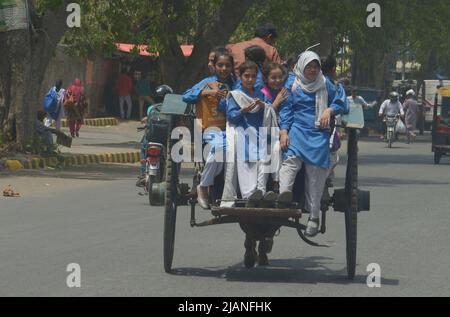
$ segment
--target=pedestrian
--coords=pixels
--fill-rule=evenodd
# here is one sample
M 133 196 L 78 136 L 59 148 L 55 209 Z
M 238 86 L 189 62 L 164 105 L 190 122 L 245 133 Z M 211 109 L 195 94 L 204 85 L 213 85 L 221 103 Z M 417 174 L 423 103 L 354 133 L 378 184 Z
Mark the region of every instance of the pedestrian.
M 55 84 L 50 90 L 47 96 L 54 94 L 55 102 L 55 108 L 51 111 L 47 111 L 47 117 L 44 122 L 45 126 L 50 127 L 54 122 L 56 130 L 61 130 L 61 122 L 65 115 L 63 103 L 65 94 L 65 89 L 62 88 L 63 84 L 62 80 L 58 80 Z
M 403 105 L 403 109 L 405 112 L 405 123 L 407 131 L 407 144 L 409 144 L 416 139 L 415 129 L 416 130 L 417 119 L 419 112 L 418 104 L 415 98 L 415 93 L 412 89 L 406 92 L 406 100 Z
M 280 171 L 280 189 L 281 195 L 289 195 L 291 201 L 293 197 L 293 190 L 295 179 L 304 164 L 306 169 L 305 180 L 305 191 L 306 201 L 305 208 L 310 214 L 305 233 L 306 236 L 313 237 L 317 235 L 319 230 L 321 199 L 330 167 L 330 124 L 332 116 L 342 114 L 345 107 L 345 101 L 338 98 L 335 85 L 322 74 L 320 58 L 317 54 L 311 51 L 306 51 L 300 55 L 298 62 L 294 70 L 297 76 L 292 88 L 288 93 L 288 99 L 282 106 L 280 112 L 280 142 L 284 155 L 285 160 Z
M 133 89 L 132 78 L 127 74 L 127 70 L 123 69 L 121 74 L 118 78 L 116 82 L 116 91 L 119 97 L 120 114 L 122 119 L 130 119 L 132 112 L 132 105 L 131 94 Z M 125 116 L 124 104 L 126 103 L 127 107 L 127 111 Z
M 246 61 L 245 54 L 245 49 L 254 45 L 257 45 L 263 48 L 266 54 L 266 62 L 272 61 L 278 64 L 282 64 L 283 62 L 276 48 L 273 46 L 278 34 L 276 29 L 273 25 L 269 24 L 258 26 L 255 32 L 255 37 L 247 41 L 242 42 L 234 44 L 230 44 L 226 46 L 230 51 L 234 58 L 235 64 L 235 71 L 238 76 L 240 65 Z
M 353 88 L 351 91 L 351 96 L 347 97 L 348 99 L 348 103 L 351 104 L 361 105 L 363 109 L 368 109 L 375 105 L 377 103 L 375 102 L 368 104 L 363 97 L 358 95 L 358 92 L 356 88 Z
M 138 96 L 139 102 L 139 119 L 142 120 L 144 116 L 144 106 L 146 105 L 148 106 L 155 103 L 152 97 L 151 96 L 151 88 L 149 80 L 148 74 L 144 74 L 143 76 L 139 74 L 136 84 L 136 91 Z
M 81 79 L 75 79 L 72 84 L 67 90 L 67 93 L 64 100 L 64 107 L 66 111 L 67 115 L 67 120 L 70 132 L 72 138 L 79 137 L 79 132 L 84 120 L 84 116 L 87 106 L 87 104 L 84 93 L 84 88 L 81 83 Z

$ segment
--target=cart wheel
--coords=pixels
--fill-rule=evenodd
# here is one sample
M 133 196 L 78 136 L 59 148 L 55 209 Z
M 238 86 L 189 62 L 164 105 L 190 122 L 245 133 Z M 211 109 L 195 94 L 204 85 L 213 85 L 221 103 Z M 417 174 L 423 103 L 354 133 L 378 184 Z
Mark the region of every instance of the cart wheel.
M 347 206 L 345 212 L 346 240 L 347 275 L 350 280 L 353 280 L 355 276 L 357 245 L 357 223 L 358 201 L 358 159 L 357 155 L 358 151 L 357 142 L 357 131 L 354 129 L 349 129 L 348 148 L 348 159 L 346 177 L 345 195 L 346 195 Z
M 442 155 L 439 150 L 436 149 L 434 153 L 434 162 L 437 166 L 438 164 L 439 166 L 440 162 Z
M 169 274 L 172 270 L 172 266 L 174 251 L 175 233 L 176 223 L 177 201 L 178 168 L 177 164 L 172 162 L 170 155 L 171 146 L 172 142 L 169 135 L 167 150 L 166 179 L 167 184 L 165 198 L 165 208 L 164 231 L 164 269 Z

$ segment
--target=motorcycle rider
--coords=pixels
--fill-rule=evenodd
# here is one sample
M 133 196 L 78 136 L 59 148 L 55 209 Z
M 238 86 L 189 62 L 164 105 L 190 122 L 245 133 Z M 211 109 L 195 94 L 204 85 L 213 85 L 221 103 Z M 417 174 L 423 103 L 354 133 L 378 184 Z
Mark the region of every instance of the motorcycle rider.
M 141 162 L 145 159 L 145 153 L 148 143 L 152 141 L 151 139 L 152 135 L 148 135 L 147 130 L 146 130 L 141 140 L 140 153 L 141 164 L 140 167 L 140 174 L 136 183 L 136 187 L 144 187 L 146 184 L 146 178 L 145 174 L 146 168 L 146 164 Z M 155 91 L 158 97 L 163 98 L 167 94 L 172 94 L 173 90 L 169 86 L 165 85 L 160 85 L 162 86 L 157 87 Z M 141 122 L 147 125 L 148 129 L 148 124 L 152 123 L 148 121 L 151 120 L 152 111 L 155 111 L 153 106 L 150 106 L 147 110 L 147 116 L 142 119 Z
M 401 117 L 404 117 L 404 112 L 403 107 L 399 100 L 399 94 L 394 91 L 389 94 L 389 99 L 385 100 L 382 104 L 379 111 L 379 116 L 383 118 L 385 116 L 394 117 L 392 116 L 397 116 L 399 113 Z M 385 122 L 383 119 L 383 128 L 385 133 L 386 133 L 387 127 Z M 383 135 L 380 139 L 385 139 L 387 135 Z

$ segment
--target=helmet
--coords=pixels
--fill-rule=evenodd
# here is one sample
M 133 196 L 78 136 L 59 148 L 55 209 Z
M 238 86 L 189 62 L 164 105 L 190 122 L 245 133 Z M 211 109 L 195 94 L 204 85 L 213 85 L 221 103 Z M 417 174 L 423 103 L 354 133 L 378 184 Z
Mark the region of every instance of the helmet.
M 399 101 L 399 94 L 396 92 L 391 92 L 389 95 L 389 97 L 392 102 L 396 102 Z
M 156 88 L 156 93 L 158 97 L 163 97 L 168 94 L 173 94 L 173 92 L 172 88 L 167 85 L 161 85 Z

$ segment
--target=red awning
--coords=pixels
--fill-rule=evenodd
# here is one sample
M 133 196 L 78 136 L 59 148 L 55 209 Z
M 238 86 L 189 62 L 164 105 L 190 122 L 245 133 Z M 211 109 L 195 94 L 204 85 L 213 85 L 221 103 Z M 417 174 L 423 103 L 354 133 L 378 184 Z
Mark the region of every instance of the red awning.
M 132 50 L 137 46 L 133 44 L 117 43 L 116 44 L 117 48 L 119 51 L 128 53 L 132 51 Z M 151 53 L 147 52 L 147 45 L 138 45 L 137 47 L 139 51 L 139 55 L 144 56 L 159 56 L 159 52 L 153 53 Z M 180 47 L 182 51 L 184 56 L 187 57 L 191 56 L 194 46 L 192 45 L 180 45 Z

